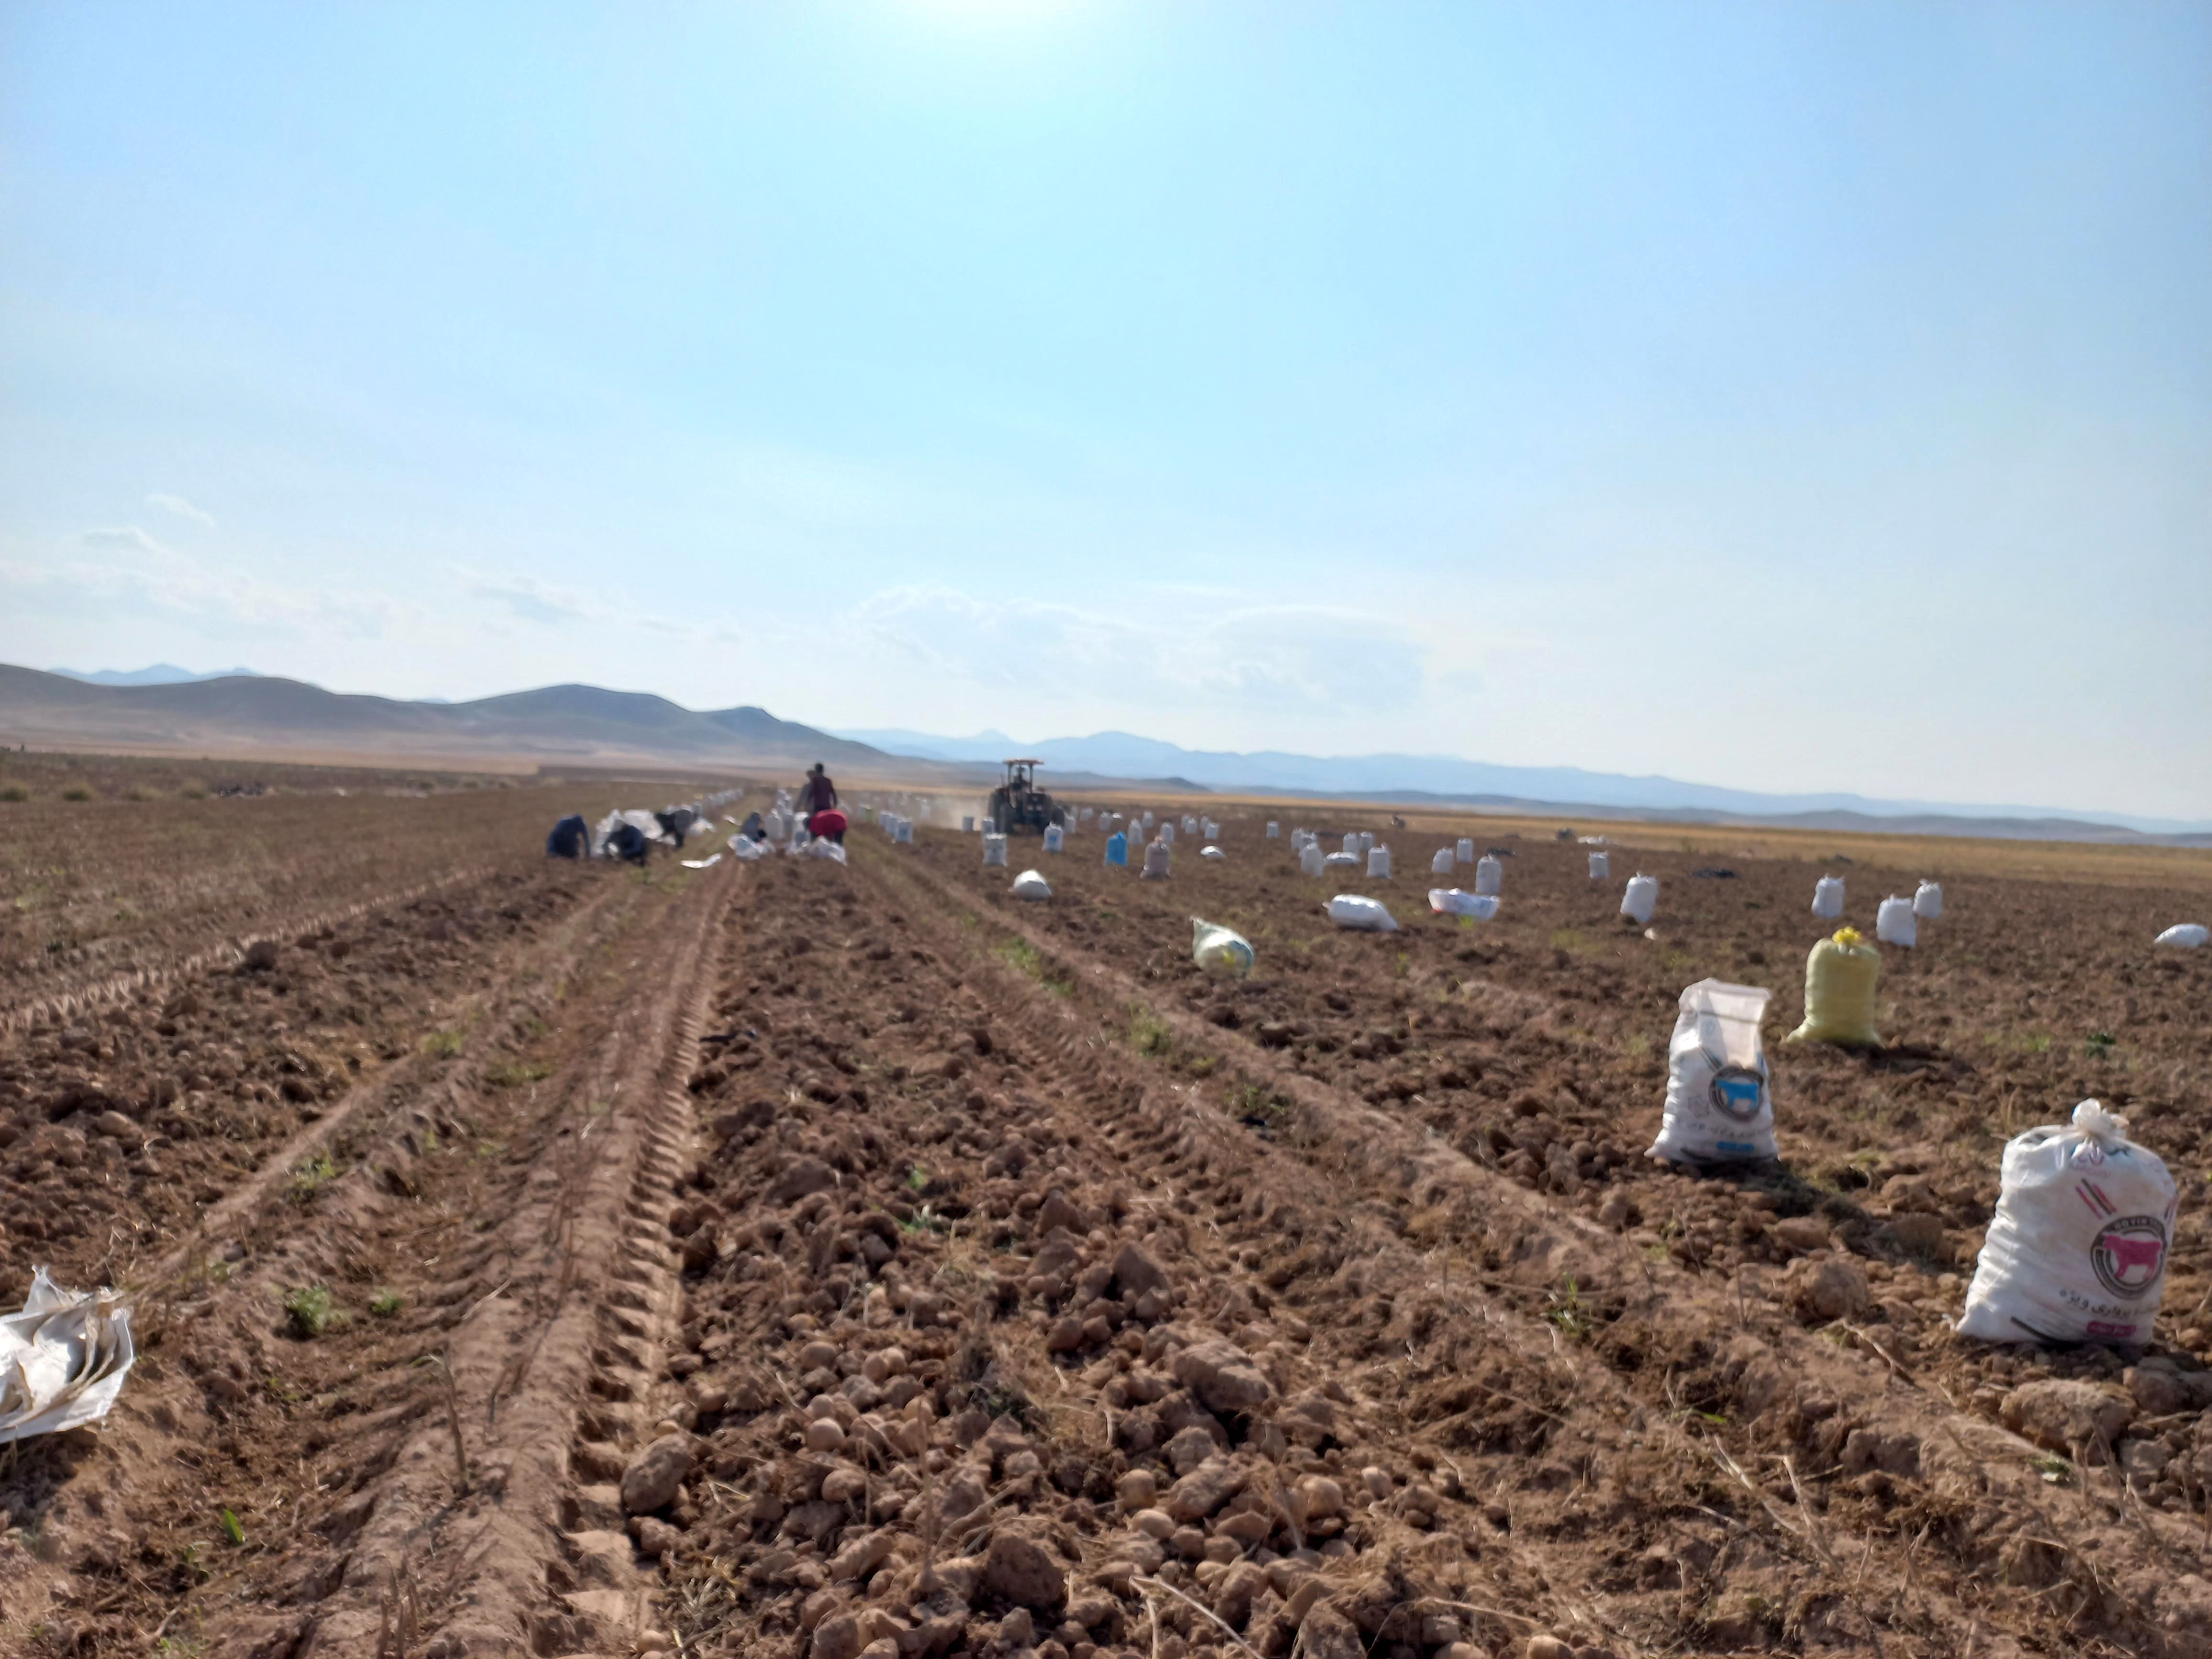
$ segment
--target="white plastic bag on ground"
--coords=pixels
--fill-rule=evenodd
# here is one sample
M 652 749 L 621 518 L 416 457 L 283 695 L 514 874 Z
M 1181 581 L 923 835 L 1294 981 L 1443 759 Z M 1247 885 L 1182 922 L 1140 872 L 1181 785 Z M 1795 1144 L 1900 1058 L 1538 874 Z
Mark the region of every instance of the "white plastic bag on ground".
M 840 844 L 824 838 L 814 838 L 805 844 L 803 848 L 794 847 L 793 850 L 799 852 L 804 855 L 823 859 L 843 864 L 847 862 L 846 849 Z
M 1705 1164 L 1773 1158 L 1776 1154 L 1769 1071 L 1759 1031 L 1770 991 L 1708 979 L 1688 987 L 1680 997 L 1678 1018 L 1669 1050 L 1669 1078 L 1661 1130 L 1649 1154 L 1671 1162 Z
M 1206 859 L 1218 860 L 1225 860 L 1225 852 L 1217 845 L 1208 845 L 1202 848 L 1200 856 Z
M 1357 895 L 1339 895 L 1330 900 L 1327 907 L 1327 913 L 1330 920 L 1340 927 L 1357 930 L 1384 932 L 1398 931 L 1398 925 L 1385 906 L 1377 900 Z
M 1172 831 L 1172 825 L 1162 824 L 1160 830 L 1162 837 L 1146 844 L 1140 876 L 1146 879 L 1165 879 L 1170 877 L 1171 848 L 1165 837 Z
M 1438 849 L 1433 856 L 1431 865 L 1431 874 L 1448 875 L 1453 872 L 1455 863 L 1453 850 L 1448 848 Z
M 2157 945 L 2191 949 L 2201 948 L 2212 939 L 2212 930 L 2201 924 L 2178 924 L 2161 932 L 2154 942 Z
M 1042 850 L 1047 853 L 1056 854 L 1062 852 L 1064 842 L 1064 832 L 1061 825 L 1048 825 L 1043 833 L 1042 841 Z
M 1917 925 L 1911 901 L 1893 895 L 1884 899 L 1878 907 L 1876 936 L 1879 942 L 1911 949 L 1917 944 Z
M 711 868 L 720 861 L 722 855 L 720 852 L 702 860 L 684 860 L 680 861 L 684 868 L 701 869 Z
M 1609 854 L 1602 851 L 1589 854 L 1589 879 L 1601 881 L 1609 879 Z
M 984 867 L 1005 867 L 1007 861 L 1007 837 L 1003 835 L 988 832 L 981 839 L 982 861 Z
M 1943 896 L 1941 884 L 1923 881 L 1917 884 L 1912 902 L 1912 910 L 1916 917 L 1930 921 L 1941 919 L 1943 908 Z
M 1641 925 L 1649 925 L 1656 911 L 1659 886 L 1657 879 L 1639 873 L 1632 877 L 1626 884 L 1620 912 Z
M 2075 1107 L 2070 1126 L 2044 1126 L 2028 1130 L 2007 1143 L 2001 1165 L 2001 1192 L 1957 1329 L 1961 1335 L 1996 1342 L 2089 1342 L 2138 1345 L 2148 1342 L 2161 1297 L 2177 1203 L 2177 1184 L 2159 1157 L 2127 1139 L 2127 1121 L 2089 1099 Z
M 1012 884 L 1012 893 L 1017 898 L 1030 901 L 1048 901 L 1052 896 L 1051 890 L 1045 878 L 1037 870 L 1024 870 L 1015 877 Z
M 1455 850 L 1455 859 L 1456 864 L 1470 864 L 1474 861 L 1475 856 L 1474 843 L 1470 838 L 1461 838 L 1456 843 Z
M 1243 936 L 1226 927 L 1193 916 L 1193 958 L 1202 969 L 1223 970 L 1240 977 L 1249 972 L 1255 957 L 1251 945 Z
M 118 1292 L 104 1289 L 96 1293 L 69 1291 L 54 1285 L 44 1267 L 36 1267 L 22 1310 L 0 1318 L 0 1443 L 59 1431 L 99 1420 L 112 1408 L 136 1359 L 129 1310 Z
M 1437 913 L 1468 916 L 1480 921 L 1493 919 L 1498 913 L 1500 901 L 1496 896 L 1480 896 L 1455 888 L 1449 890 L 1430 890 L 1428 896 L 1432 910 Z
M 1370 878 L 1386 879 L 1391 878 L 1391 854 L 1387 845 L 1379 845 L 1368 851 L 1366 873 Z
M 1300 867 L 1303 873 L 1314 878 L 1324 874 L 1326 856 L 1316 843 L 1309 843 L 1300 852 Z
M 1486 854 L 1476 862 L 1474 890 L 1478 895 L 1496 896 L 1501 892 L 1503 867 L 1501 860 L 1491 854 Z
M 1328 870 L 1356 872 L 1361 867 L 1362 860 L 1358 854 L 1348 852 L 1340 852 L 1326 855 L 1323 860 L 1324 867 Z
M 1817 880 L 1812 906 L 1812 913 L 1817 918 L 1832 920 L 1842 916 L 1845 902 L 1845 884 L 1842 878 L 1823 875 Z
M 746 861 L 757 860 L 769 855 L 769 848 L 765 842 L 755 841 L 740 835 L 734 835 L 729 839 L 728 847 L 734 858 Z

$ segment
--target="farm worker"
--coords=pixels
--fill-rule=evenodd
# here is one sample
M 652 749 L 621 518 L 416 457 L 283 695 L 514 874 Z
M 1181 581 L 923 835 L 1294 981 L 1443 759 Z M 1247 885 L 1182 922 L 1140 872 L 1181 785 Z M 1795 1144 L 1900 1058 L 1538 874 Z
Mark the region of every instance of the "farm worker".
M 828 778 L 823 763 L 817 762 L 806 776 L 799 793 L 799 805 L 810 816 L 837 806 L 837 796 L 832 781 Z
M 580 858 L 588 843 L 590 831 L 585 821 L 580 816 L 572 815 L 560 820 L 549 836 L 546 848 L 547 855 L 572 860 Z
M 842 845 L 848 825 L 847 815 L 835 807 L 815 812 L 809 819 L 807 827 L 809 835 Z

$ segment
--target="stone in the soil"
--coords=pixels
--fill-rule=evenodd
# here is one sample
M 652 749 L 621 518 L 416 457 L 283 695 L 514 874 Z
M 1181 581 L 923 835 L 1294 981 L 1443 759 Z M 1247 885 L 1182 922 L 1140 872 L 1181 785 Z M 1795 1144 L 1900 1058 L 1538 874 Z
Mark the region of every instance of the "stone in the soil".
M 1814 1260 L 1804 1260 L 1793 1264 L 1784 1283 L 1790 1302 L 1802 1317 L 1820 1321 L 1831 1321 L 1862 1316 L 1870 1304 L 1870 1291 L 1865 1274 L 1854 1262 L 1838 1255 Z
M 2133 1398 L 2141 1414 L 2151 1418 L 2212 1408 L 2212 1371 L 2183 1372 L 2161 1358 L 2150 1360 L 2124 1373 L 2123 1383 Z
M 1133 1242 L 1123 1244 L 1113 1262 L 1114 1283 L 1120 1295 L 1139 1298 L 1147 1293 L 1164 1297 L 1170 1290 L 1170 1279 L 1156 1257 Z
M 1304 1653 L 1310 1659 L 1366 1659 L 1366 1647 L 1354 1622 L 1332 1604 L 1323 1603 L 1314 1607 L 1306 1615 L 1301 1627 Z
M 1209 1338 L 1176 1352 L 1170 1365 L 1172 1374 L 1210 1409 L 1217 1413 L 1248 1413 L 1269 1400 L 1274 1392 L 1269 1381 L 1243 1350 L 1224 1339 Z
M 987 1550 L 980 1587 L 988 1594 L 1025 1608 L 1054 1612 L 1066 1603 L 1066 1573 L 1055 1556 L 1033 1540 L 1018 1532 L 1007 1530 L 994 1534 Z
M 1832 1229 L 1827 1221 L 1817 1216 L 1802 1216 L 1785 1218 L 1774 1223 L 1771 1229 L 1771 1237 L 1790 1250 L 1803 1254 L 1827 1247 Z
M 1040 1237 L 1047 1236 L 1055 1229 L 1063 1229 L 1074 1235 L 1087 1231 L 1085 1217 L 1063 1190 L 1055 1187 L 1048 1194 L 1037 1212 L 1035 1222 L 1035 1233 Z
M 2115 1443 L 2134 1415 L 2134 1403 L 2126 1394 L 2091 1382 L 2064 1379 L 2047 1379 L 2027 1383 L 2008 1394 L 2000 1404 L 2000 1416 L 2006 1427 L 2045 1449 L 2066 1454 L 2081 1446 L 2098 1454 L 2100 1437 L 2104 1443 Z
M 1206 1519 L 1244 1486 L 1247 1472 L 1224 1457 L 1217 1456 L 1174 1483 L 1161 1505 L 1172 1518 L 1185 1523 Z
M 693 1457 L 687 1437 L 670 1434 L 653 1442 L 629 1462 L 622 1476 L 621 1494 L 623 1509 L 631 1515 L 642 1515 L 665 1508 L 675 1499 L 693 1468 Z
M 683 1534 L 676 1528 L 649 1515 L 633 1518 L 631 1528 L 640 1553 L 650 1559 L 657 1560 L 678 1548 L 681 1545 Z

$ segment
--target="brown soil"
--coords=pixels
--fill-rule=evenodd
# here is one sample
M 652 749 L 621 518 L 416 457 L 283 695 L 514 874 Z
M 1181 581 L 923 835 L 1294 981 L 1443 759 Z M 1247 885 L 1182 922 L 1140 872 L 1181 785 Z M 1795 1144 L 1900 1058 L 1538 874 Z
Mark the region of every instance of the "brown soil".
M 1428 836 L 1396 836 L 1400 880 L 1342 886 L 1388 897 L 1403 933 L 1343 934 L 1256 816 L 1231 823 L 1220 866 L 1182 844 L 1168 884 L 1100 867 L 1095 834 L 1049 860 L 1050 903 L 1017 905 L 966 836 L 924 830 L 909 849 L 857 827 L 849 866 L 784 858 L 700 873 L 507 871 L 429 900 L 467 910 L 447 956 L 424 952 L 418 917 L 339 957 L 288 946 L 273 969 L 211 969 L 90 1019 L 0 1041 L 21 1121 L 7 1239 L 112 1176 L 102 1234 L 35 1241 L 64 1283 L 116 1273 L 143 1286 L 148 1353 L 106 1428 L 23 1447 L 0 1480 L 15 1526 L 0 1566 L 0 1643 L 26 1652 L 459 1653 L 1230 1655 L 1319 1659 L 1749 1653 L 2212 1655 L 2205 1532 L 2212 1428 L 2197 1390 L 2212 1272 L 2197 1198 L 2212 1146 L 2203 1010 L 2211 962 L 2155 960 L 2145 941 L 2172 916 L 2147 888 L 1945 875 L 1948 916 L 1884 963 L 1884 1051 L 1790 1048 L 1815 865 L 1638 852 L 1663 888 L 1654 938 L 1617 921 L 1573 846 L 1512 841 L 1500 920 L 1466 927 L 1426 913 Z M 2189 1184 L 2159 1338 L 2149 1352 L 1992 1351 L 1949 1335 L 2006 1134 L 2094 1094 L 2119 1105 Z M 1782 1162 L 1698 1179 L 1650 1166 L 1676 994 L 1706 974 L 1771 985 Z M 181 1170 L 205 1141 L 234 1150 L 179 1200 L 106 1155 L 66 1066 L 127 1103 L 176 1048 L 240 1050 L 151 1156 Z M 2074 1446 L 2036 1446 L 2005 1427 L 2014 1389 L 2052 1378 L 2096 1385 L 2111 1432 Z M 358 1073 L 303 1042 L 302 999 L 325 1006 L 381 988 Z M 1188 959 L 1193 912 L 1244 931 L 1260 964 L 1242 983 L 1205 977 Z M 1863 1278 L 1864 1306 L 1830 1321 L 1807 1306 L 1810 1274 Z M 320 1284 L 348 1319 L 307 1337 L 284 1298 Z M 1918 872 L 1850 867 L 1854 919 Z M 286 1051 L 331 1086 L 288 1101 Z M 76 1129 L 80 1163 L 21 1153 Z

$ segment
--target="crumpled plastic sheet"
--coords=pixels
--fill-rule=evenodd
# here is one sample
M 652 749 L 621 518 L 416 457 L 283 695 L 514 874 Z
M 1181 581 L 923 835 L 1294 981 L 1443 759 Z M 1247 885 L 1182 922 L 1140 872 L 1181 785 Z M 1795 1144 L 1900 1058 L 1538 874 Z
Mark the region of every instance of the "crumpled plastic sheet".
M 72 1291 L 56 1286 L 42 1265 L 36 1267 L 23 1310 L 0 1318 L 0 1443 L 76 1427 L 100 1419 L 112 1408 L 137 1356 L 130 1324 L 131 1310 L 119 1293 L 105 1288 L 96 1292 Z

